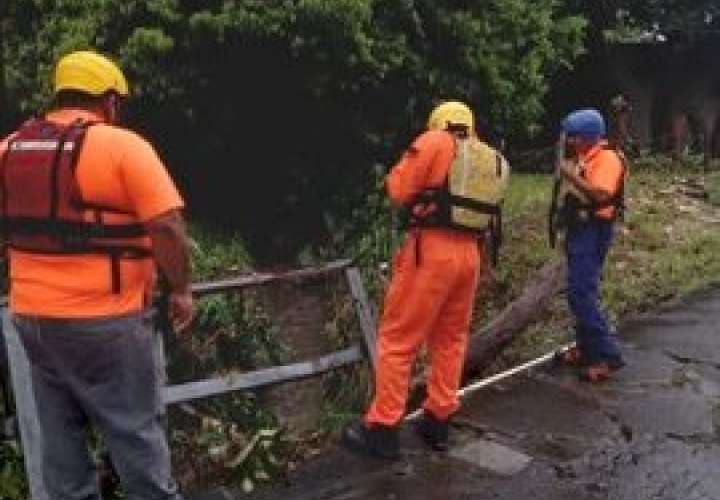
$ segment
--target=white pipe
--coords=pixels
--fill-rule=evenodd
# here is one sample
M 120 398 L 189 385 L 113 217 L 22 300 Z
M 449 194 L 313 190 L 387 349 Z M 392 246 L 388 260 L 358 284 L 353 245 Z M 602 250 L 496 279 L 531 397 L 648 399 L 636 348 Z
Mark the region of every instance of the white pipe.
M 555 357 L 558 352 L 563 352 L 569 349 L 575 345 L 573 342 L 560 347 L 542 356 L 510 369 L 473 383 L 457 391 L 460 398 L 475 391 L 510 377 L 516 374 L 530 369 L 536 366 L 546 363 Z M 421 408 L 405 416 L 404 421 L 410 421 L 416 419 L 423 413 L 423 409 Z

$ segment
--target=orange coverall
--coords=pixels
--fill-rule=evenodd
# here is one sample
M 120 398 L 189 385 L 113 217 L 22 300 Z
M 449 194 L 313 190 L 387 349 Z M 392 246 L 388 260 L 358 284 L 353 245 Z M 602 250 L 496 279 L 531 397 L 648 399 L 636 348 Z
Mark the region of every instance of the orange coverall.
M 378 354 L 375 378 L 375 397 L 365 417 L 368 427 L 377 424 L 393 426 L 399 423 L 405 412 L 411 370 L 417 353 L 423 342 L 428 344 L 430 372 L 424 409 L 440 420 L 448 419 L 459 407 L 458 391 L 467 347 L 468 334 L 479 271 L 481 249 L 476 235 L 447 228 L 412 228 L 394 258 L 392 279 L 385 296 L 378 336 Z M 396 204 L 407 205 L 424 189 L 441 187 L 444 183 L 455 155 L 455 139 L 447 131 L 428 131 L 419 136 L 386 178 L 386 187 L 390 197 Z

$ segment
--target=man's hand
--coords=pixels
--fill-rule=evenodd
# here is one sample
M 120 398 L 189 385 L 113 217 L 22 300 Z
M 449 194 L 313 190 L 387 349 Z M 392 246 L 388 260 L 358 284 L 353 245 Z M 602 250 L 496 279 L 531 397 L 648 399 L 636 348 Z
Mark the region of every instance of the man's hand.
M 412 209 L 412 214 L 414 217 L 423 218 L 427 217 L 437 212 L 438 208 L 436 203 L 432 202 L 427 202 L 414 205 Z
M 591 201 L 597 203 L 604 203 L 610 200 L 613 195 L 609 192 L 602 188 L 598 188 L 592 185 L 583 177 L 577 173 L 575 167 L 572 163 L 566 162 L 560 168 L 560 174 L 563 177 Z M 581 164 L 580 168 L 584 167 Z
M 169 318 L 176 332 L 180 332 L 186 329 L 192 321 L 194 315 L 193 300 L 190 287 L 190 271 L 189 242 L 186 232 L 184 222 L 178 210 L 171 210 L 147 222 L 146 226 L 151 239 L 155 262 L 167 281 L 169 289 L 168 310 Z
M 194 318 L 195 312 L 193 298 L 190 290 L 179 292 L 170 292 L 168 300 L 169 318 L 176 333 L 181 333 L 187 330 Z
M 574 178 L 578 177 L 575 166 L 572 162 L 566 161 L 562 163 L 559 169 L 561 176 L 564 177 L 572 182 Z

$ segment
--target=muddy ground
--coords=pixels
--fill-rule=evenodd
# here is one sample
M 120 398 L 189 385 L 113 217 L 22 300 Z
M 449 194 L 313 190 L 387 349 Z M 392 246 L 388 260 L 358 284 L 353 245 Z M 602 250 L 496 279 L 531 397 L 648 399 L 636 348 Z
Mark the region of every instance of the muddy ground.
M 628 366 L 607 383 L 593 386 L 579 381 L 571 370 L 547 367 L 469 396 L 453 426 L 450 450 L 446 453 L 429 452 L 407 429 L 401 439 L 405 449 L 402 460 L 390 462 L 359 458 L 336 446 L 299 468 L 281 485 L 249 496 L 221 489 L 194 498 L 200 499 L 237 498 L 256 500 L 456 500 L 466 499 L 561 500 L 683 500 L 720 499 L 720 286 L 712 287 L 649 315 L 625 323 L 619 331 Z

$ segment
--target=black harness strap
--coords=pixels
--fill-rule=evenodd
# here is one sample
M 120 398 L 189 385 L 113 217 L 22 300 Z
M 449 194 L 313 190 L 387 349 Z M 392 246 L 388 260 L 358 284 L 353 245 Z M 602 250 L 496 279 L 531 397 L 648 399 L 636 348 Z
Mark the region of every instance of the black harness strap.
M 0 194 L 2 197 L 2 214 L 6 214 L 7 210 L 8 196 L 7 198 L 6 175 L 6 164 L 14 140 L 10 140 L 7 145 L 7 148 L 4 152 L 0 161 Z M 6 222 L 4 217 L 0 217 L 0 232 L 3 236 L 3 254 L 5 254 L 6 247 L 5 243 L 7 239 L 6 237 L 7 233 Z
M 494 267 L 498 265 L 500 249 L 503 242 L 502 219 L 502 211 L 500 207 L 498 207 L 498 212 L 491 219 L 489 228 L 491 240 L 491 261 Z
M 452 205 L 473 210 L 482 213 L 490 215 L 497 215 L 500 210 L 499 206 L 495 204 L 491 204 L 482 202 L 468 198 L 455 195 L 450 195 L 449 199 Z
M 121 277 L 120 260 L 119 256 L 114 254 L 110 254 L 109 259 L 110 264 L 111 286 L 112 292 L 115 294 L 119 294 L 121 290 Z
M 133 223 L 113 225 L 104 225 L 98 222 L 76 222 L 59 219 L 50 219 L 26 217 L 7 217 L 5 221 L 5 227 L 12 233 L 25 236 L 46 234 L 71 238 L 135 238 L 145 236 L 147 232 L 141 223 Z
M 127 245 L 94 245 L 76 249 L 70 248 L 65 248 L 54 250 L 43 250 L 41 251 L 31 247 L 25 247 L 20 244 L 9 244 L 10 248 L 26 253 L 30 253 L 44 255 L 85 255 L 89 254 L 102 255 L 113 255 L 123 259 L 145 259 L 151 257 L 153 254 L 151 250 Z
M 76 121 L 64 130 L 58 139 L 58 143 L 55 152 L 51 169 L 50 188 L 51 201 L 50 206 L 50 213 L 47 215 L 52 219 L 57 218 L 59 203 L 60 192 L 59 179 L 59 171 L 63 157 L 63 153 L 68 137 L 75 128 L 83 126 L 81 121 Z M 71 159 L 77 159 L 77 151 L 73 150 Z
M 74 176 L 76 174 L 79 157 L 81 151 L 87 134 L 88 129 L 92 126 L 98 123 L 94 121 L 83 121 L 79 118 L 72 126 L 80 128 L 80 133 L 75 140 L 75 147 L 72 153 L 70 167 Z
M 416 265 L 419 265 L 422 259 L 421 252 L 421 238 L 422 232 L 418 229 L 443 227 L 455 230 L 474 234 L 481 238 L 489 235 L 491 262 L 496 266 L 499 259 L 499 250 L 502 243 L 502 211 L 500 205 L 481 202 L 470 198 L 450 194 L 446 188 L 436 188 L 426 190 L 419 194 L 409 210 L 411 214 L 409 225 L 415 238 L 415 255 Z M 472 229 L 455 224 L 451 220 L 450 211 L 454 207 L 466 208 L 481 213 L 490 215 L 490 222 L 488 228 L 481 230 Z M 439 210 L 425 217 L 412 216 L 413 207 L 436 203 Z

